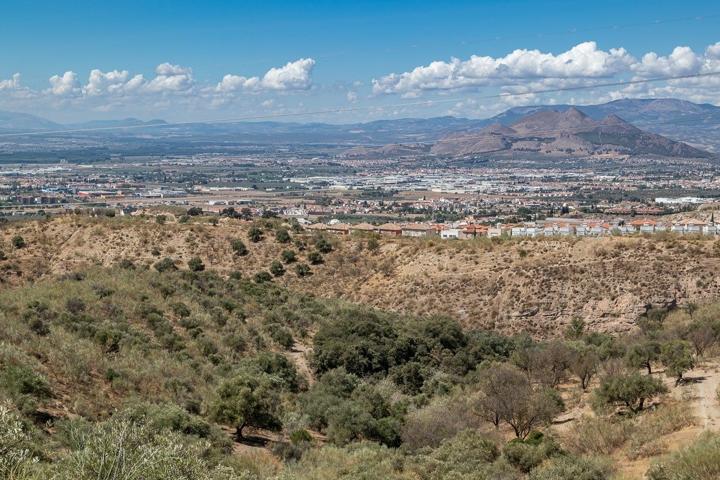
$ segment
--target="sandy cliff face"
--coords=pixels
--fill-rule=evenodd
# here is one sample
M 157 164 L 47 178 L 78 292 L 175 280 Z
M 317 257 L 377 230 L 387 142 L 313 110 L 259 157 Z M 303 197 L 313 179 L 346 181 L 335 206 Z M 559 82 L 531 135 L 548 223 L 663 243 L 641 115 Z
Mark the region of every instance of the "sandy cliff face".
M 626 238 L 545 239 L 493 242 L 487 240 L 453 241 L 381 238 L 381 250 L 373 254 L 364 249 L 364 239 L 331 237 L 336 250 L 325 256 L 325 264 L 313 267 L 313 276 L 299 279 L 291 270 L 275 281 L 319 296 L 336 297 L 385 308 L 422 314 L 452 315 L 469 328 L 494 328 L 508 333 L 522 331 L 545 337 L 559 334 L 574 317 L 583 317 L 593 330 L 621 333 L 636 329 L 636 320 L 651 306 L 665 306 L 720 298 L 720 241 L 674 237 Z M 110 266 L 125 258 L 146 267 L 167 256 L 177 261 L 180 268 L 185 268 L 189 259 L 198 254 L 209 268 L 228 274 L 236 270 L 249 277 L 266 268 L 289 246 L 276 243 L 272 234 L 256 245 L 247 240 L 248 223 L 225 219 L 216 227 L 205 223 L 156 225 L 152 219 L 105 220 L 76 219 L 69 217 L 41 223 L 27 222 L 2 227 L 0 247 L 8 258 L 0 262 L 0 280 L 5 286 L 99 265 Z M 241 258 L 233 255 L 229 242 L 234 238 L 243 238 L 251 253 Z M 29 245 L 19 251 L 12 248 L 11 239 L 20 233 Z M 302 262 L 312 248 L 298 254 Z

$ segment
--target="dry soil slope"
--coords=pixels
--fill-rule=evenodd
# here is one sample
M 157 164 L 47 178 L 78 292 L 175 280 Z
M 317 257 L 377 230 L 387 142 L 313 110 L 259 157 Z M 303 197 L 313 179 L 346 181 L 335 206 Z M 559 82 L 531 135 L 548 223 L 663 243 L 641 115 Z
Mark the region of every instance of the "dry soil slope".
M 275 281 L 321 296 L 336 297 L 385 308 L 423 314 L 447 314 L 459 319 L 469 327 L 495 328 L 507 332 L 527 331 L 540 337 L 556 334 L 575 316 L 583 317 L 594 330 L 617 332 L 630 331 L 648 304 L 657 306 L 720 297 L 720 281 L 715 274 L 720 266 L 720 243 L 706 239 L 615 238 L 571 240 L 551 239 L 500 242 L 382 239 L 380 252 L 367 252 L 362 239 L 333 237 L 335 252 L 325 256 L 325 264 L 313 267 L 313 276 L 301 279 L 291 271 Z M 157 225 L 150 219 L 121 219 L 95 220 L 67 217 L 45 222 L 26 222 L 3 227 L 0 246 L 9 258 L 0 262 L 0 281 L 12 284 L 50 274 L 72 271 L 92 265 L 111 265 L 124 258 L 149 265 L 166 256 L 176 259 L 182 268 L 190 257 L 199 255 L 207 266 L 222 272 L 240 271 L 246 276 L 267 268 L 287 246 L 278 244 L 271 235 L 257 245 L 246 240 L 248 223 L 225 219 L 217 227 L 206 223 Z M 232 238 L 243 238 L 251 253 L 243 257 L 234 256 L 229 245 Z M 17 251 L 10 246 L 12 237 L 21 233 L 29 246 Z M 303 262 L 308 251 L 298 253 Z

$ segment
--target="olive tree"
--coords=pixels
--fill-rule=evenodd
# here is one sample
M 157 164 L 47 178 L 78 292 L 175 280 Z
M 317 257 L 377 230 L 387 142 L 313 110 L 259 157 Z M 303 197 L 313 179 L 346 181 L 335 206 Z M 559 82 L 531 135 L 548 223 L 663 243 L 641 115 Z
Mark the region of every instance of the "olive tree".
M 505 364 L 495 364 L 484 372 L 480 382 L 480 399 L 478 403 L 478 410 L 483 417 L 488 419 L 497 427 L 501 421 L 509 425 L 513 430 L 517 438 L 524 439 L 536 427 L 549 422 L 564 409 L 564 405 L 558 393 L 553 389 L 532 384 L 525 373 L 513 365 Z
M 667 376 L 675 377 L 675 384 L 676 386 L 682 382 L 684 372 L 691 370 L 696 365 L 693 357 L 692 348 L 689 342 L 681 340 L 673 340 L 662 345 L 661 350 L 660 359 L 665 367 L 665 371 Z
M 629 367 L 634 368 L 646 368 L 648 375 L 652 374 L 652 363 L 659 359 L 660 351 L 660 345 L 657 341 L 651 340 L 647 340 L 631 345 L 626 354 L 626 361 Z
M 210 415 L 217 422 L 232 424 L 235 428 L 235 435 L 238 440 L 243 440 L 243 429 L 248 426 L 277 430 L 282 426 L 279 417 L 280 392 L 281 386 L 277 378 L 266 374 L 253 372 L 253 374 L 242 373 L 224 382 L 218 387 L 214 401 L 210 404 Z
M 667 389 L 659 379 L 649 376 L 642 375 L 639 373 L 632 373 L 630 374 L 617 374 L 609 375 L 603 379 L 599 387 L 595 392 L 595 400 L 598 405 L 623 405 L 628 408 L 631 412 L 636 413 L 642 410 L 646 401 L 655 396 L 667 392 Z
M 572 348 L 570 370 L 580 381 L 582 389 L 586 390 L 594 375 L 597 373 L 600 360 L 595 347 L 582 344 Z
M 254 226 L 249 229 L 248 233 L 248 237 L 251 241 L 255 243 L 260 242 L 263 238 L 263 231 L 258 227 Z

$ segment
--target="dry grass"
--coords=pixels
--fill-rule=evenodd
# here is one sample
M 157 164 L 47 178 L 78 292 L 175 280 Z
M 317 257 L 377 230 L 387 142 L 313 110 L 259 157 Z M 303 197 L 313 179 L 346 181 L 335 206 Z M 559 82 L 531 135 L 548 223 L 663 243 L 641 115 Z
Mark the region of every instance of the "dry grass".
M 575 316 L 583 317 L 592 330 L 622 332 L 636 328 L 634 322 L 648 302 L 679 300 L 698 302 L 720 296 L 720 284 L 713 276 L 720 266 L 712 241 L 659 236 L 651 238 L 567 238 L 509 240 L 483 239 L 448 242 L 437 239 L 381 238 L 379 251 L 373 253 L 361 248 L 366 240 L 357 236 L 337 237 L 331 236 L 336 252 L 325 255 L 324 265 L 314 267 L 310 280 L 288 275 L 275 281 L 319 295 L 340 298 L 377 307 L 422 314 L 444 314 L 453 316 L 469 327 L 495 328 L 511 334 L 522 329 L 540 338 L 555 335 Z M 247 276 L 266 269 L 287 245 L 278 244 L 271 233 L 260 243 L 247 242 L 249 223 L 225 218 L 215 227 L 203 219 L 194 219 L 188 224 L 169 222 L 161 226 L 151 218 L 105 218 L 65 217 L 42 222 L 11 223 L 0 230 L 0 247 L 9 257 L 0 263 L 0 282 L 14 284 L 39 276 L 85 268 L 90 265 L 111 265 L 126 257 L 148 266 L 169 255 L 183 267 L 192 256 L 200 256 L 207 267 L 227 274 L 236 270 Z M 230 248 L 232 238 L 243 238 L 250 251 L 249 256 L 235 257 Z M 15 251 L 9 243 L 16 234 L 24 235 L 29 247 Z M 298 236 L 312 244 L 312 233 Z M 298 252 L 302 262 L 312 245 L 305 252 Z
M 635 418 L 625 418 L 617 417 L 609 418 L 584 416 L 564 435 L 563 443 L 571 452 L 582 454 L 603 454 L 610 455 L 622 449 L 627 458 L 631 460 L 659 455 L 667 451 L 667 445 L 663 437 L 672 433 L 693 425 L 695 420 L 687 405 L 682 403 L 676 403 L 658 406 L 654 411 L 647 412 Z

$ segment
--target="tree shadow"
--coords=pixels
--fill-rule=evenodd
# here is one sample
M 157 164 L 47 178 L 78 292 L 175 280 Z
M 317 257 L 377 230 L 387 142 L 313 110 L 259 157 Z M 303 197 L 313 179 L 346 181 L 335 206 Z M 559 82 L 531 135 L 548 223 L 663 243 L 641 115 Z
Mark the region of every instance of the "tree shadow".
M 700 376 L 687 377 L 683 377 L 683 378 L 680 383 L 680 385 L 690 385 L 702 383 L 703 381 L 707 380 L 707 377 L 705 376 L 700 375 Z
M 265 437 L 249 434 L 245 434 L 241 439 L 235 438 L 235 442 L 245 445 L 249 446 L 258 447 L 264 447 L 268 445 L 271 441 L 271 440 Z

